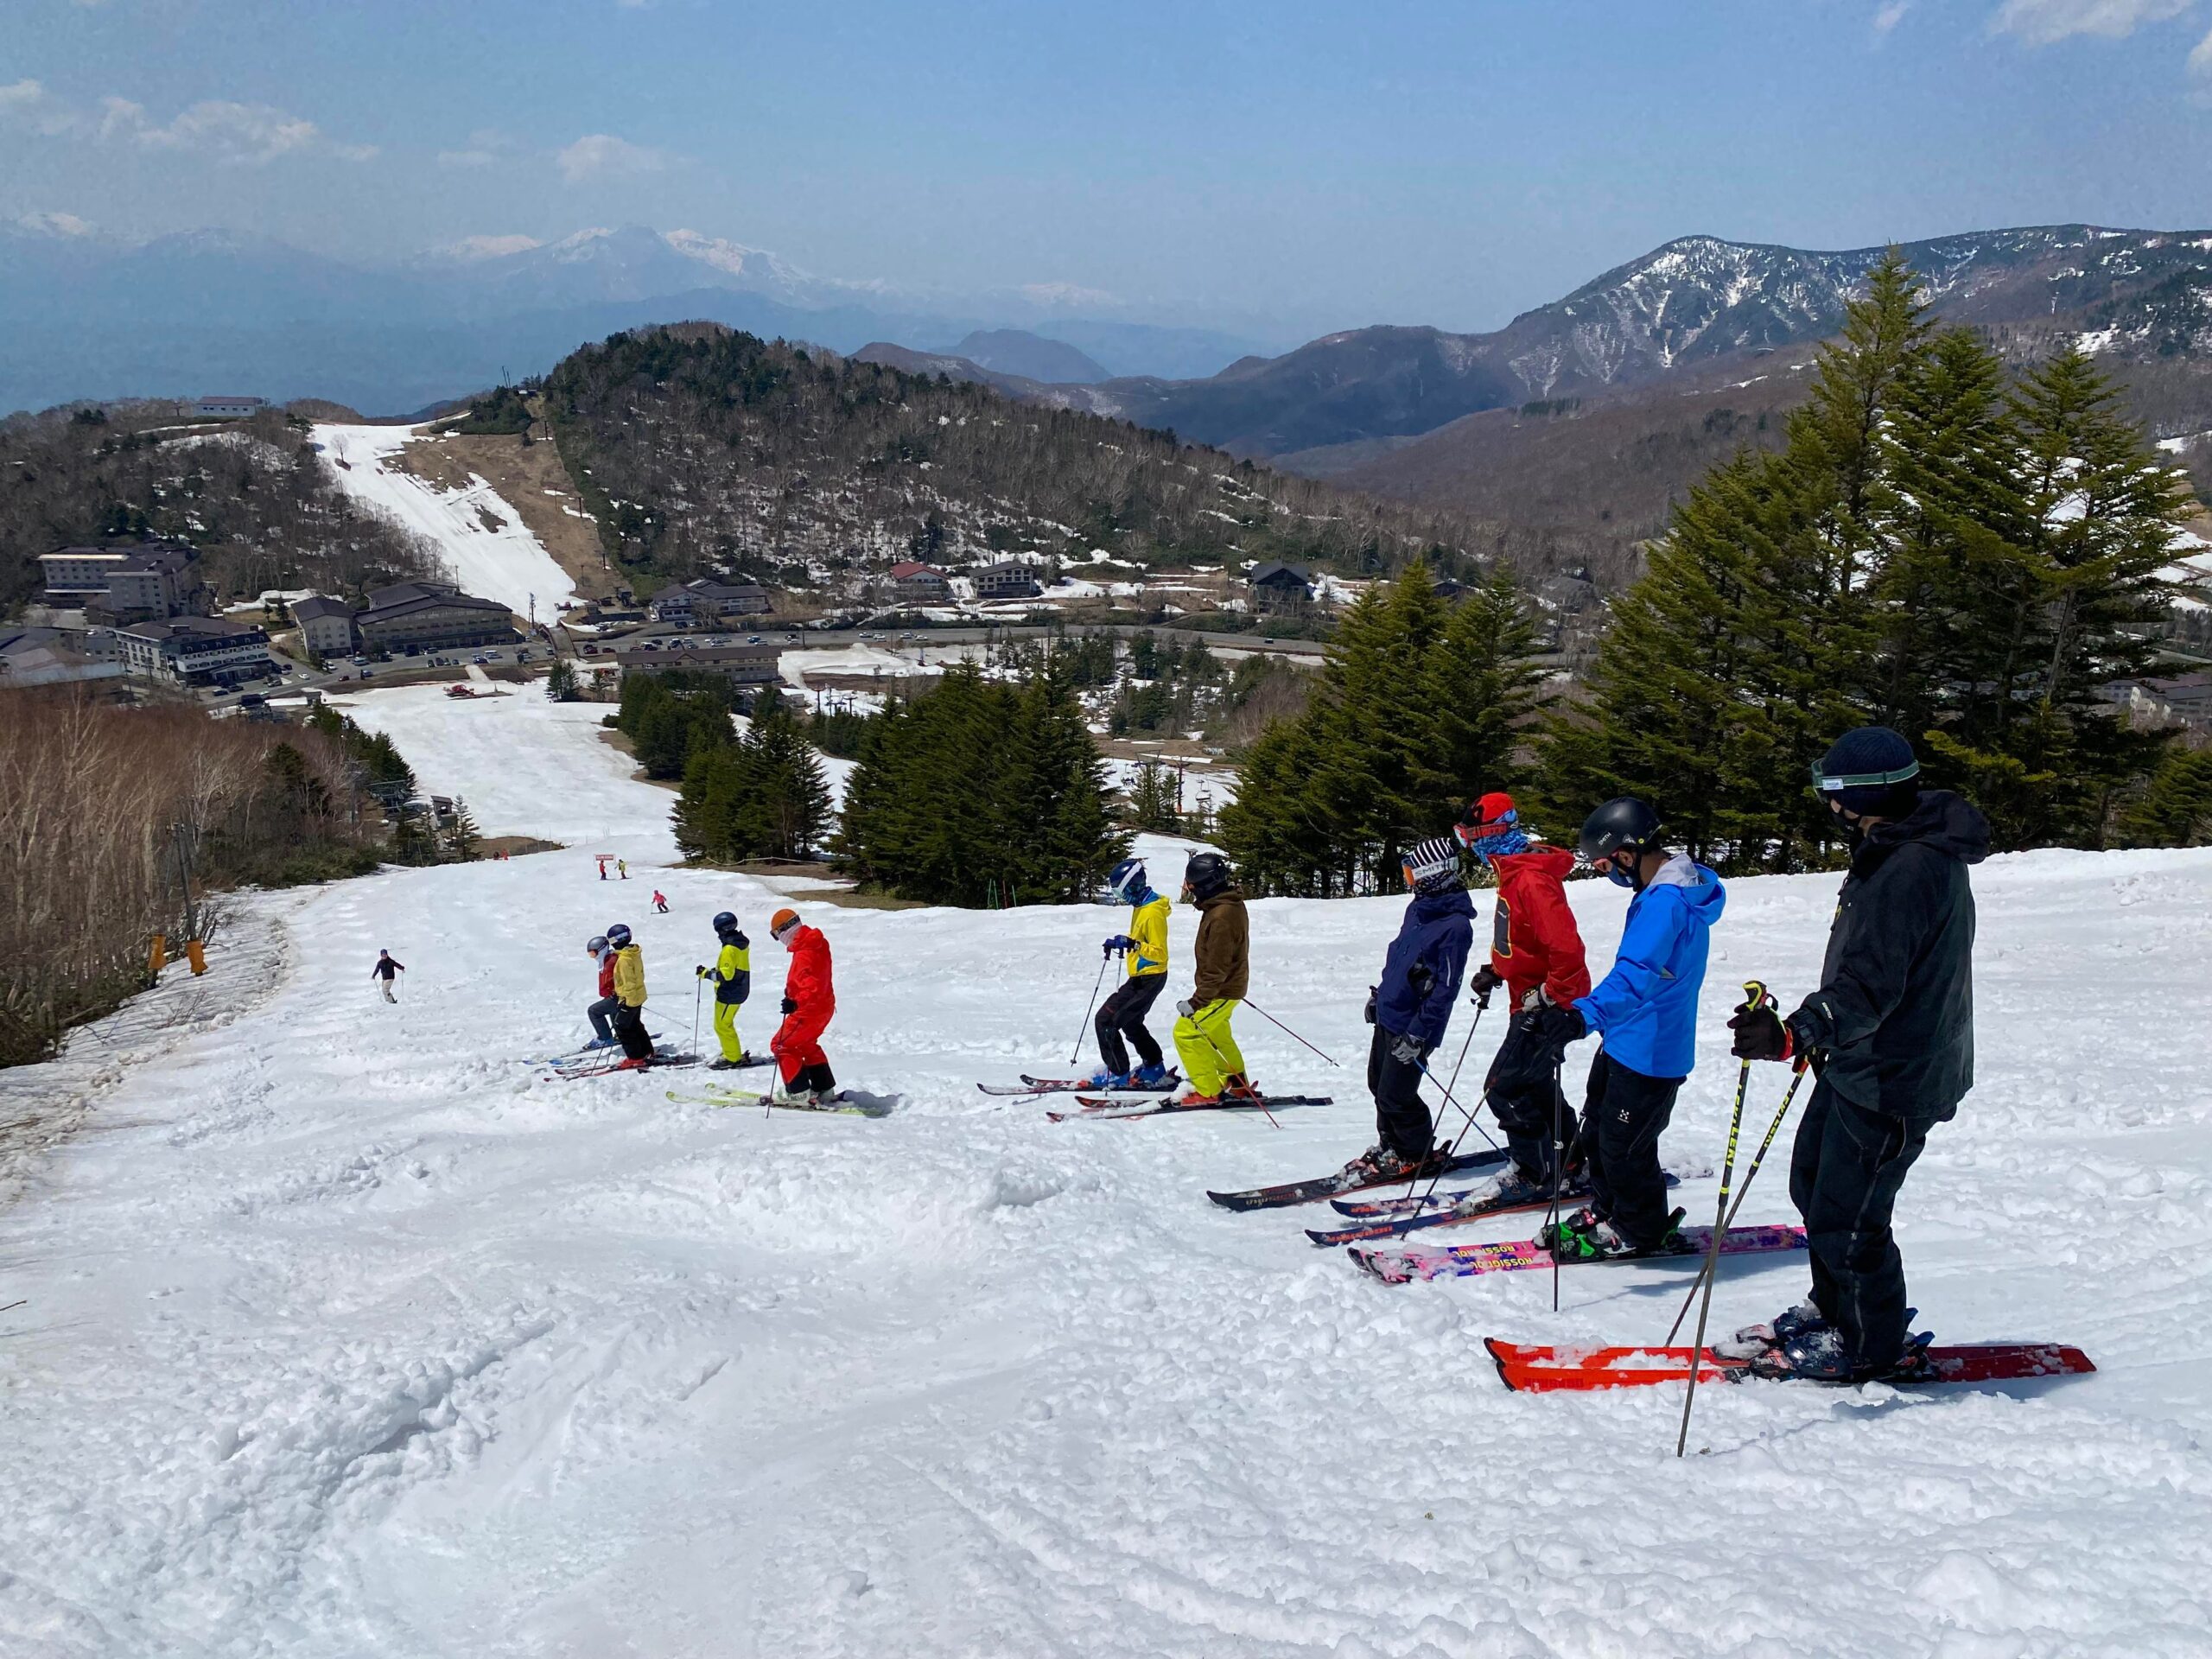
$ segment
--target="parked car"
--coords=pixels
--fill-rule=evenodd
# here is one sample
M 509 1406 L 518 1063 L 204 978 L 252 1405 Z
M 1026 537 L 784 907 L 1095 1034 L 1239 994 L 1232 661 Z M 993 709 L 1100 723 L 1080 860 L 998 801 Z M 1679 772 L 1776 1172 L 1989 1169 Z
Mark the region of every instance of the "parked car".
M 746 644 L 757 645 L 761 643 L 761 637 L 755 634 L 747 637 Z
M 365 680 L 373 677 L 374 671 L 372 667 L 364 666 L 360 671 L 359 677 Z
M 486 653 L 479 652 L 473 657 L 472 661 L 475 665 L 484 665 L 488 664 L 493 660 L 492 657 Z

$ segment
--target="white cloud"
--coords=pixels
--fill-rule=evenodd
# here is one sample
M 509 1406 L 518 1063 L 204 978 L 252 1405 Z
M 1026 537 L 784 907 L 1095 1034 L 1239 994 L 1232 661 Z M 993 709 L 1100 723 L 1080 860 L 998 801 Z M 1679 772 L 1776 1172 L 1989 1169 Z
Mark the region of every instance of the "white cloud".
M 1886 36 L 1902 20 L 1910 8 L 1913 0 L 1889 0 L 1888 3 L 1883 4 L 1877 12 L 1872 21 L 1872 28 L 1878 36 Z
M 2015 35 L 2034 46 L 2048 45 L 2078 35 L 2123 39 L 2144 25 L 2168 20 L 2188 10 L 2194 0 L 2005 0 L 1990 23 L 1994 32 Z
M 77 238 L 93 235 L 95 228 L 92 223 L 76 215 L 60 212 L 35 212 L 16 215 L 10 221 L 22 231 L 61 238 Z
M 438 152 L 437 163 L 446 168 L 471 168 L 492 166 L 511 156 L 515 150 L 515 141 L 505 133 L 494 130 L 479 130 L 470 134 L 465 146 Z
M 73 123 L 73 115 L 36 79 L 26 79 L 0 87 L 0 125 L 19 126 L 44 136 L 56 136 L 67 131 Z
M 632 143 L 610 134 L 587 135 L 556 153 L 555 160 L 565 180 L 571 184 L 638 175 L 663 169 L 671 159 L 664 151 Z
M 2191 52 L 2187 60 L 2187 66 L 2191 76 L 2202 82 L 2212 84 L 2212 33 L 2208 33 Z
M 26 127 L 48 137 L 73 137 L 221 163 L 260 165 L 289 156 L 315 151 L 359 162 L 378 155 L 377 146 L 337 143 L 323 134 L 314 122 L 272 106 L 204 99 L 184 109 L 165 122 L 155 120 L 142 104 L 119 96 L 107 95 L 89 109 L 75 107 L 53 96 L 37 81 L 26 79 L 0 88 L 0 122 Z

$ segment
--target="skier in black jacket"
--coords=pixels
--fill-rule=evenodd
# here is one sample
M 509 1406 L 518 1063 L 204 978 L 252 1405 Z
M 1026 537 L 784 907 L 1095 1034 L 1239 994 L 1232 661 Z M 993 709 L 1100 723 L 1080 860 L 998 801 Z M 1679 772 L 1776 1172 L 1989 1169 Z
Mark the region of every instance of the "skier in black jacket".
M 1973 1082 L 1972 952 L 1976 919 L 1967 868 L 1987 855 L 1989 828 L 1979 810 L 1953 792 L 1919 789 L 1917 762 L 1906 739 L 1885 727 L 1866 727 L 1843 734 L 1814 770 L 1815 784 L 1852 836 L 1855 848 L 1833 921 L 1820 985 L 1785 1021 L 1770 1007 L 1740 1007 L 1732 1022 L 1738 1057 L 1770 1060 L 1808 1059 L 1819 1079 L 1794 1143 L 1789 1189 L 1809 1235 L 1813 1284 L 1810 1301 L 1737 1335 L 1745 1347 L 1778 1348 L 1794 1373 L 1839 1382 L 1910 1374 L 1925 1363 L 1909 1343 L 1905 1277 L 1890 1224 L 1896 1196 L 1934 1124 L 1950 1120 Z

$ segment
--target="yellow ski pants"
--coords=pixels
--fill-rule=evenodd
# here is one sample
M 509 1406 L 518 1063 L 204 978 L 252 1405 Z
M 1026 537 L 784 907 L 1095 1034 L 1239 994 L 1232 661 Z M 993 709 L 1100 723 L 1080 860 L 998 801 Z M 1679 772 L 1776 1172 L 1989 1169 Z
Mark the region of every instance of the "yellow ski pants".
M 1197 1007 L 1193 1014 L 1179 1017 L 1172 1033 L 1186 1081 L 1193 1093 L 1206 1096 L 1218 1096 L 1226 1075 L 1244 1073 L 1245 1063 L 1230 1026 L 1232 1014 L 1240 1005 L 1236 1000 L 1219 999 Z

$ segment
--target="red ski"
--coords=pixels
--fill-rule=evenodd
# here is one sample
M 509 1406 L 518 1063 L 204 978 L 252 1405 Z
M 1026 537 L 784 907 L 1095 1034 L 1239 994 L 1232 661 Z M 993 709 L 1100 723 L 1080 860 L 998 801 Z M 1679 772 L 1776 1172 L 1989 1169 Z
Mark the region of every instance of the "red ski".
M 1694 1350 L 1688 1346 L 1550 1347 L 1520 1344 L 1493 1338 L 1484 1342 L 1508 1389 L 1516 1391 L 1595 1390 L 1686 1382 Z M 1926 1350 L 1936 1374 L 1921 1381 L 1894 1385 L 1906 1387 L 1962 1384 L 2094 1372 L 2096 1367 L 2081 1350 L 2048 1342 L 1935 1346 Z M 1745 1381 L 1757 1377 L 1748 1360 L 1722 1357 L 1707 1351 L 1697 1372 L 1700 1382 Z

